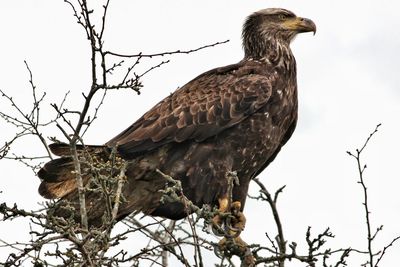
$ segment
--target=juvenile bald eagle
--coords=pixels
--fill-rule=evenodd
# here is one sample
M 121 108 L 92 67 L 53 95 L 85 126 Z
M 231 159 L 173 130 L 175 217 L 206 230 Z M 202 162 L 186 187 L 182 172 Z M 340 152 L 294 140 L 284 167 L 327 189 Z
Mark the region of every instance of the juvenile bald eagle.
M 250 180 L 256 176 L 272 162 L 282 147 L 291 136 L 296 126 L 298 106 L 297 101 L 296 62 L 289 45 L 297 33 L 316 31 L 316 26 L 311 20 L 294 16 L 292 12 L 283 9 L 269 8 L 251 14 L 245 21 L 242 34 L 244 51 L 244 58 L 239 63 L 213 69 L 198 76 L 157 104 L 128 128 L 102 146 L 92 146 L 78 147 L 95 157 L 107 160 L 114 147 L 118 156 L 127 162 L 126 176 L 127 180 L 121 191 L 125 199 L 121 204 L 116 219 L 121 219 L 134 211 L 141 211 L 145 214 L 175 219 L 186 217 L 188 212 L 181 202 L 160 202 L 166 182 L 156 169 L 181 181 L 184 195 L 200 208 L 204 204 L 218 206 L 222 210 L 226 210 L 228 183 L 225 174 L 235 170 L 240 182 L 233 187 L 232 200 L 238 202 L 243 210 Z M 73 163 L 68 145 L 64 144 L 51 144 L 50 148 L 54 154 L 62 157 L 46 163 L 37 175 L 43 180 L 39 188 L 40 194 L 47 198 L 68 200 L 78 205 L 78 195 Z M 86 199 L 89 225 L 99 226 L 105 207 L 101 194 L 91 191 L 86 193 Z M 60 216 L 67 216 L 60 206 L 54 213 Z M 83 173 L 83 180 L 86 184 L 90 179 L 89 174 Z

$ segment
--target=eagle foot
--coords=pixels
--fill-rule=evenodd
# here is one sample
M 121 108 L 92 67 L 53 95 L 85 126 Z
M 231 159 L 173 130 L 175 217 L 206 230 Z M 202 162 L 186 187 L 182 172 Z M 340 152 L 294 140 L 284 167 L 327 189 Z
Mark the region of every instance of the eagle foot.
M 238 237 L 233 238 L 229 238 L 225 237 L 219 242 L 217 247 L 213 248 L 216 255 L 220 258 L 228 257 L 232 257 L 234 255 L 239 256 L 242 262 L 240 267 L 254 267 L 255 265 L 255 260 L 249 247 L 248 248 L 248 244 L 244 241 L 238 236 Z
M 223 236 L 227 238 L 234 238 L 238 237 L 245 227 L 246 219 L 244 215 L 240 210 L 242 204 L 238 201 L 232 203 L 229 209 L 225 198 L 220 201 L 220 206 L 218 214 L 212 219 L 212 230 L 215 235 L 219 236 Z
M 230 257 L 234 255 L 240 257 L 242 262 L 241 267 L 251 267 L 255 266 L 255 260 L 250 249 L 247 244 L 240 238 L 240 234 L 245 228 L 246 219 L 244 215 L 241 211 L 241 203 L 238 201 L 232 203 L 229 208 L 227 197 L 219 200 L 219 212 L 212 220 L 212 229 L 214 234 L 225 237 L 218 243 L 218 246 L 214 247 L 214 251 L 217 256 L 221 258 L 226 257 Z

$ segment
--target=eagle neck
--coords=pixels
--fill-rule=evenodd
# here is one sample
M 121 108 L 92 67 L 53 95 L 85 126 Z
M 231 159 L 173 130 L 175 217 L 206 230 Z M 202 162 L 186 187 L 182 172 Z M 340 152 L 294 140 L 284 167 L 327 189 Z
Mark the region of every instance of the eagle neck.
M 284 68 L 290 70 L 293 66 L 291 65 L 295 63 L 294 57 L 290 48 L 290 44 L 288 42 L 282 41 L 274 37 L 266 38 L 258 37 L 256 43 L 254 35 L 253 38 L 244 39 L 244 43 L 243 43 L 245 54 L 245 59 L 250 59 L 268 62 L 269 64 Z

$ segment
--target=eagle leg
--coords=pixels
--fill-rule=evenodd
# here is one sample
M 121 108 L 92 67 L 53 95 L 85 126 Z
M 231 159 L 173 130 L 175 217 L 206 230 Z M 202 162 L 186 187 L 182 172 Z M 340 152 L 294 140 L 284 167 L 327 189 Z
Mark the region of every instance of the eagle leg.
M 220 198 L 218 199 L 219 205 L 218 212 L 217 210 L 217 215 L 214 216 L 212 220 L 212 230 L 215 235 L 220 236 L 224 236 L 225 234 L 225 232 L 222 227 L 224 220 L 224 218 L 228 215 L 229 209 L 229 199 L 226 197 L 222 198 Z

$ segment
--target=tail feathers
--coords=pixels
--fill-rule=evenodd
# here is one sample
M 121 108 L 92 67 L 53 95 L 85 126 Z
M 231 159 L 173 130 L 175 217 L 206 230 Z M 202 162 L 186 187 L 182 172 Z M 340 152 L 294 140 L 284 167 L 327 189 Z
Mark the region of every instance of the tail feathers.
M 39 171 L 37 175 L 42 181 L 38 190 L 43 197 L 50 199 L 61 198 L 76 190 L 77 186 L 76 183 L 75 166 L 71 154 L 70 145 L 63 143 L 54 143 L 48 146 L 55 155 L 62 157 L 47 162 Z M 80 155 L 86 154 L 98 158 L 107 159 L 109 154 L 107 146 L 87 146 L 77 145 L 77 150 Z M 87 176 L 83 175 L 83 181 L 85 185 L 89 179 Z M 81 164 L 81 168 L 84 168 L 85 164 Z
M 72 158 L 68 157 L 64 157 L 53 160 L 45 164 L 42 169 L 38 172 L 38 176 L 43 180 L 38 189 L 39 193 L 44 197 L 49 199 L 60 198 L 75 190 L 76 188 L 76 180 L 74 172 L 75 169 Z
M 71 173 L 74 169 L 73 161 L 72 158 L 68 157 L 62 157 L 64 158 L 59 158 L 48 162 L 40 169 L 38 173 L 38 177 L 46 182 L 53 183 L 64 181 L 70 179 L 72 174 Z
M 40 185 L 38 190 L 40 194 L 44 197 L 48 199 L 52 199 L 61 198 L 76 190 L 77 187 L 75 178 L 61 182 L 49 183 L 43 181 Z
M 52 153 L 58 156 L 70 156 L 71 154 L 71 150 L 69 145 L 65 143 L 53 143 L 49 145 L 49 149 L 50 149 Z
M 72 159 L 69 145 L 65 144 L 51 144 L 50 148 L 53 153 L 62 157 L 47 162 L 37 174 L 43 180 L 39 187 L 39 193 L 44 197 L 50 199 L 60 199 L 47 211 L 54 216 L 73 220 L 78 223 L 81 221 L 80 212 L 81 205 L 78 193 L 74 161 Z M 93 183 L 96 172 L 92 172 L 92 166 L 87 163 L 90 162 L 97 166 L 96 164 L 108 161 L 110 156 L 110 149 L 106 146 L 77 146 L 78 157 L 80 161 L 83 184 L 89 190 L 85 190 L 85 200 L 88 222 L 91 227 L 101 227 L 107 215 L 106 210 L 106 206 L 109 200 L 105 198 L 104 193 L 98 190 L 91 190 L 97 188 L 98 184 Z M 135 210 L 148 210 L 143 208 L 143 201 L 149 202 L 146 198 L 154 198 L 155 203 L 159 203 L 159 197 L 155 195 L 160 193 L 157 191 L 165 185 L 165 181 L 163 179 L 160 187 L 155 187 L 150 178 L 144 180 L 145 187 L 129 185 L 124 186 L 122 194 L 123 195 L 117 217 L 118 221 Z M 137 169 L 138 177 L 142 177 L 146 174 L 145 170 Z M 116 166 L 111 173 L 118 174 L 118 167 Z M 117 183 L 109 185 L 116 189 Z M 105 172 L 109 176 L 109 169 Z
M 106 214 L 106 205 L 107 201 L 104 197 L 104 195 L 99 192 L 86 192 L 85 196 L 86 202 L 86 208 L 88 223 L 90 227 L 101 227 L 104 223 L 105 218 L 107 221 Z M 67 219 L 71 218 L 77 223 L 81 223 L 80 209 L 81 205 L 80 204 L 79 197 L 78 193 L 75 191 L 60 200 L 48 211 L 50 215 Z M 118 221 L 121 220 L 131 213 L 134 210 L 129 210 L 129 212 L 124 213 L 119 211 L 116 218 Z M 126 204 L 121 203 L 122 208 Z
M 71 149 L 69 144 L 63 143 L 53 143 L 49 145 L 49 149 L 50 149 L 52 153 L 58 156 L 71 156 Z M 99 153 L 103 152 L 108 151 L 108 148 L 104 146 L 100 145 L 100 146 L 93 145 L 87 146 L 80 145 L 76 145 L 76 150 L 77 148 L 78 153 L 81 152 L 86 151 L 90 153 Z

